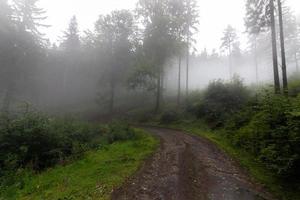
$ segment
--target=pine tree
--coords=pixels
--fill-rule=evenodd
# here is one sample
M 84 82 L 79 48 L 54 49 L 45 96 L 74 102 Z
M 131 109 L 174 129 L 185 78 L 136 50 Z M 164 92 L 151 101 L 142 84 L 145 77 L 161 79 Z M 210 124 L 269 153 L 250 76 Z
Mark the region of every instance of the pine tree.
M 61 42 L 60 47 L 63 51 L 65 58 L 63 62 L 64 69 L 62 79 L 62 88 L 64 96 L 63 94 L 62 96 L 63 100 L 67 105 L 69 97 L 73 94 L 73 93 L 70 88 L 72 88 L 72 84 L 73 76 L 75 75 L 75 71 L 74 71 L 79 65 L 79 58 L 81 45 L 80 40 L 79 29 L 77 20 L 76 16 L 73 16 L 70 20 L 67 30 L 65 31 Z
M 295 15 L 292 13 L 290 9 L 286 7 L 284 11 L 284 23 L 285 25 L 284 30 L 286 46 L 287 61 L 290 63 L 294 63 L 296 67 L 297 72 L 299 72 L 299 63 L 298 63 L 300 51 L 300 26 Z
M 96 23 L 95 30 L 96 28 L 96 39 L 98 40 L 98 44 L 103 53 L 103 57 L 102 64 L 106 67 L 105 77 L 102 77 L 102 82 L 107 84 L 109 87 L 109 96 L 108 100 L 109 104 L 109 112 L 112 116 L 115 106 L 116 90 L 118 85 L 122 82 L 124 77 L 127 72 L 127 69 L 131 63 L 130 61 L 132 53 L 132 43 L 131 39 L 133 35 L 134 25 L 135 27 L 133 16 L 131 12 L 127 10 L 121 10 L 119 11 L 115 11 L 105 16 L 100 16 L 99 20 Z
M 185 30 L 187 47 L 186 54 L 186 99 L 188 102 L 189 90 L 189 78 L 190 52 L 192 47 L 195 42 L 194 38 L 193 40 L 193 35 L 198 31 L 197 26 L 199 23 L 199 13 L 196 0 L 183 0 L 185 11 L 183 15 L 185 19 Z
M 37 4 L 39 0 L 13 0 L 14 8 L 15 18 L 18 23 L 21 30 L 22 31 L 31 35 L 36 45 L 42 46 L 45 45 L 46 40 L 44 39 L 44 35 L 41 31 L 42 28 L 46 28 L 50 26 L 43 24 L 43 21 L 48 18 L 45 16 L 46 12 L 44 9 L 38 7 Z
M 16 28 L 13 19 L 13 14 L 12 16 L 13 11 L 12 7 L 9 5 L 7 0 L 0 0 L 0 63 L 1 69 L 0 67 L 1 81 L 0 83 L 2 87 L 3 85 L 4 95 L 5 93 L 2 108 L 2 112 L 8 113 L 15 85 L 15 79 L 16 69 L 14 60 L 16 59 L 14 55 L 16 55 L 16 50 L 15 46 L 16 42 Z
M 247 32 L 251 35 L 256 35 L 269 29 L 267 28 L 271 28 L 272 50 L 273 63 L 274 79 L 274 85 L 275 93 L 280 93 L 280 85 L 278 65 L 278 58 L 276 38 L 275 16 L 274 12 L 275 12 L 274 0 L 247 0 L 246 7 L 246 12 L 245 23 L 247 28 Z
M 288 86 L 287 71 L 286 58 L 285 45 L 284 28 L 283 17 L 282 4 L 281 0 L 277 0 L 278 8 L 279 25 L 280 39 L 281 53 L 282 67 L 282 71 L 283 87 L 283 91 L 285 95 L 288 95 Z
M 223 33 L 224 35 L 221 39 L 222 43 L 220 48 L 228 52 L 227 53 L 229 60 L 229 77 L 231 78 L 233 77 L 232 62 L 232 55 L 235 47 L 236 49 L 238 41 L 238 39 L 236 31 L 232 26 L 228 25 L 226 29 L 225 29 Z
M 70 52 L 78 51 L 80 47 L 80 38 L 78 24 L 76 16 L 73 16 L 70 21 L 67 29 L 64 33 L 63 40 L 61 44 L 61 46 L 65 51 Z
M 182 58 L 186 51 L 186 100 L 188 96 L 189 84 L 189 69 L 190 51 L 195 41 L 193 38 L 193 36 L 198 30 L 196 26 L 199 22 L 199 16 L 197 6 L 197 2 L 194 0 L 169 0 L 168 5 L 169 12 L 171 17 L 171 25 L 173 32 L 172 34 L 175 36 L 177 43 L 176 49 L 178 49 L 177 56 L 178 54 L 178 90 L 177 101 L 178 105 L 180 104 L 181 94 L 181 78 Z
M 172 15 L 169 9 L 170 3 L 168 0 L 163 0 L 159 1 L 155 0 L 140 0 L 138 5 L 137 12 L 143 22 L 145 28 L 144 33 L 143 49 L 147 56 L 151 61 L 150 65 L 156 80 L 156 98 L 155 111 L 157 112 L 160 110 L 163 91 L 162 88 L 162 81 L 164 69 L 167 59 L 176 53 L 173 47 L 177 45 L 176 35 L 174 29 L 172 29 L 173 25 L 172 20 Z

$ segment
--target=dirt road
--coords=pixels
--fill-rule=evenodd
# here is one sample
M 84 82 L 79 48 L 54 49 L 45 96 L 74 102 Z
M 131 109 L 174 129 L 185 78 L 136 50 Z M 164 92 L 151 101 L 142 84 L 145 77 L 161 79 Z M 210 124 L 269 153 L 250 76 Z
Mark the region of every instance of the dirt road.
M 259 200 L 263 199 L 267 200 L 272 199 L 259 185 L 252 182 L 246 174 L 240 169 L 236 163 L 221 151 L 217 147 L 207 140 L 199 137 L 191 136 L 182 132 L 167 129 L 153 128 L 147 128 L 147 130 L 156 135 L 161 139 L 161 145 L 158 151 L 152 158 L 148 160 L 139 172 L 121 188 L 114 191 L 112 195 L 112 200 Z

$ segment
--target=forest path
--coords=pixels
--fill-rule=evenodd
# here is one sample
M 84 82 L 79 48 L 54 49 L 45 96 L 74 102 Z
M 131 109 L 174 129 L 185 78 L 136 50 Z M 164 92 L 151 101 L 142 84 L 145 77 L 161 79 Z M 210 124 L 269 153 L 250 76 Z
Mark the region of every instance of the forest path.
M 233 160 L 209 141 L 203 138 L 189 135 L 180 131 L 158 128 L 145 128 L 150 132 L 157 136 L 161 139 L 161 145 L 158 151 L 145 164 L 138 173 L 123 186 L 112 193 L 112 200 L 209 200 L 268 200 L 273 198 L 269 194 L 262 189 L 259 185 L 252 182 L 245 172 L 243 172 Z

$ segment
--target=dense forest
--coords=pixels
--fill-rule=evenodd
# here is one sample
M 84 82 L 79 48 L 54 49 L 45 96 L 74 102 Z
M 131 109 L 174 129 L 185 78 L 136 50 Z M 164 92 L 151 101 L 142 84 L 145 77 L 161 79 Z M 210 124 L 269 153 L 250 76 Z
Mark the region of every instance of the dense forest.
M 197 35 L 201 30 L 200 16 L 201 10 L 198 0 L 138 0 L 134 10 L 115 10 L 107 14 L 100 14 L 92 29 L 81 31 L 77 16 L 72 16 L 57 43 L 50 40 L 45 33 L 50 26 L 46 23 L 47 10 L 39 6 L 38 0 L 0 0 L 0 200 L 13 199 L 110 199 L 132 199 L 148 199 L 138 193 L 134 198 L 122 196 L 122 192 L 130 194 L 130 187 L 121 186 L 140 169 L 142 174 L 145 159 L 165 150 L 159 143 L 168 144 L 168 129 L 161 129 L 166 135 L 159 133 L 158 127 L 185 131 L 184 146 L 189 155 L 197 156 L 196 150 L 190 150 L 189 146 L 194 144 L 187 135 L 204 138 L 227 154 L 220 153 L 224 159 L 233 158 L 259 186 L 264 190 L 246 189 L 263 199 L 300 199 L 300 175 L 300 18 L 283 0 L 246 0 L 245 4 L 244 31 L 248 42 L 243 41 L 235 26 L 228 24 L 224 29 L 219 46 L 211 50 L 197 48 Z M 201 198 L 192 192 L 188 195 L 183 192 L 181 199 L 212 199 L 206 196 Z M 182 136 L 175 132 L 172 137 L 180 141 Z M 257 199 L 231 196 L 226 199 Z M 168 196 L 159 199 L 173 199 Z M 138 182 L 144 179 L 133 179 Z M 149 130 L 145 127 L 157 128 Z M 156 199 L 150 195 L 149 199 Z

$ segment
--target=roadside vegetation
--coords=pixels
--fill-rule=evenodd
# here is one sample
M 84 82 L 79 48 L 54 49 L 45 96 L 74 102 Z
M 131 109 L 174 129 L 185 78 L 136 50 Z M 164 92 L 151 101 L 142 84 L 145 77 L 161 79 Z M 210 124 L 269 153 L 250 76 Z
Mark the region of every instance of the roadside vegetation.
M 188 106 L 180 108 L 172 106 L 158 115 L 148 115 L 148 118 L 142 120 L 142 123 L 147 123 L 162 126 L 181 129 L 193 134 L 199 135 L 208 138 L 240 162 L 242 166 L 248 170 L 250 174 L 282 199 L 298 199 L 300 196 L 299 190 L 300 186 L 299 178 L 300 179 L 299 169 L 300 165 L 300 114 L 300 94 L 295 92 L 288 96 L 272 93 L 268 86 L 258 88 L 246 87 L 237 76 L 229 82 L 218 80 L 211 82 L 207 88 L 203 91 L 194 93 L 189 100 Z M 291 87 L 298 89 L 297 80 L 293 80 Z
M 0 172 L 0 200 L 17 199 L 107 199 L 110 193 L 136 171 L 143 161 L 155 148 L 157 141 L 124 123 L 110 123 L 115 119 L 179 128 L 207 137 L 237 159 L 257 179 L 282 199 L 300 199 L 300 87 L 299 70 L 300 48 L 300 24 L 296 13 L 282 0 L 245 0 L 245 16 L 236 16 L 245 21 L 244 30 L 227 24 L 221 38 L 210 38 L 206 41 L 221 40 L 220 48 L 208 46 L 211 51 L 197 49 L 197 32 L 201 31 L 199 0 L 134 0 L 136 5 L 132 10 L 123 9 L 99 14 L 87 31 L 82 29 L 76 16 L 72 17 L 56 43 L 47 37 L 51 31 L 47 23 L 47 8 L 42 8 L 38 0 L 0 0 Z M 57 116 L 72 114 L 78 117 L 109 123 L 103 124 L 90 123 Z M 26 110 L 23 114 L 17 113 L 18 107 L 26 101 Z M 241 32 L 247 33 L 249 46 L 244 44 L 245 40 L 240 40 Z M 29 112 L 30 105 L 44 113 Z M 191 91 L 208 85 L 203 91 Z M 271 86 L 259 85 L 270 83 L 271 78 L 274 82 Z M 245 78 L 245 82 L 234 74 Z M 63 23 L 63 18 L 55 17 Z M 89 7 L 89 3 L 81 2 Z M 216 15 L 221 21 L 222 16 Z
M 68 119 L 60 119 L 49 117 L 39 113 L 27 113 L 12 119 L 5 117 L 1 119 L 0 146 L 0 199 L 84 199 L 88 198 L 95 199 L 107 199 L 114 188 L 119 186 L 131 175 L 137 170 L 145 158 L 153 152 L 157 144 L 157 141 L 140 130 L 134 129 L 127 125 L 122 123 L 115 123 L 108 125 L 103 125 L 95 124 Z

